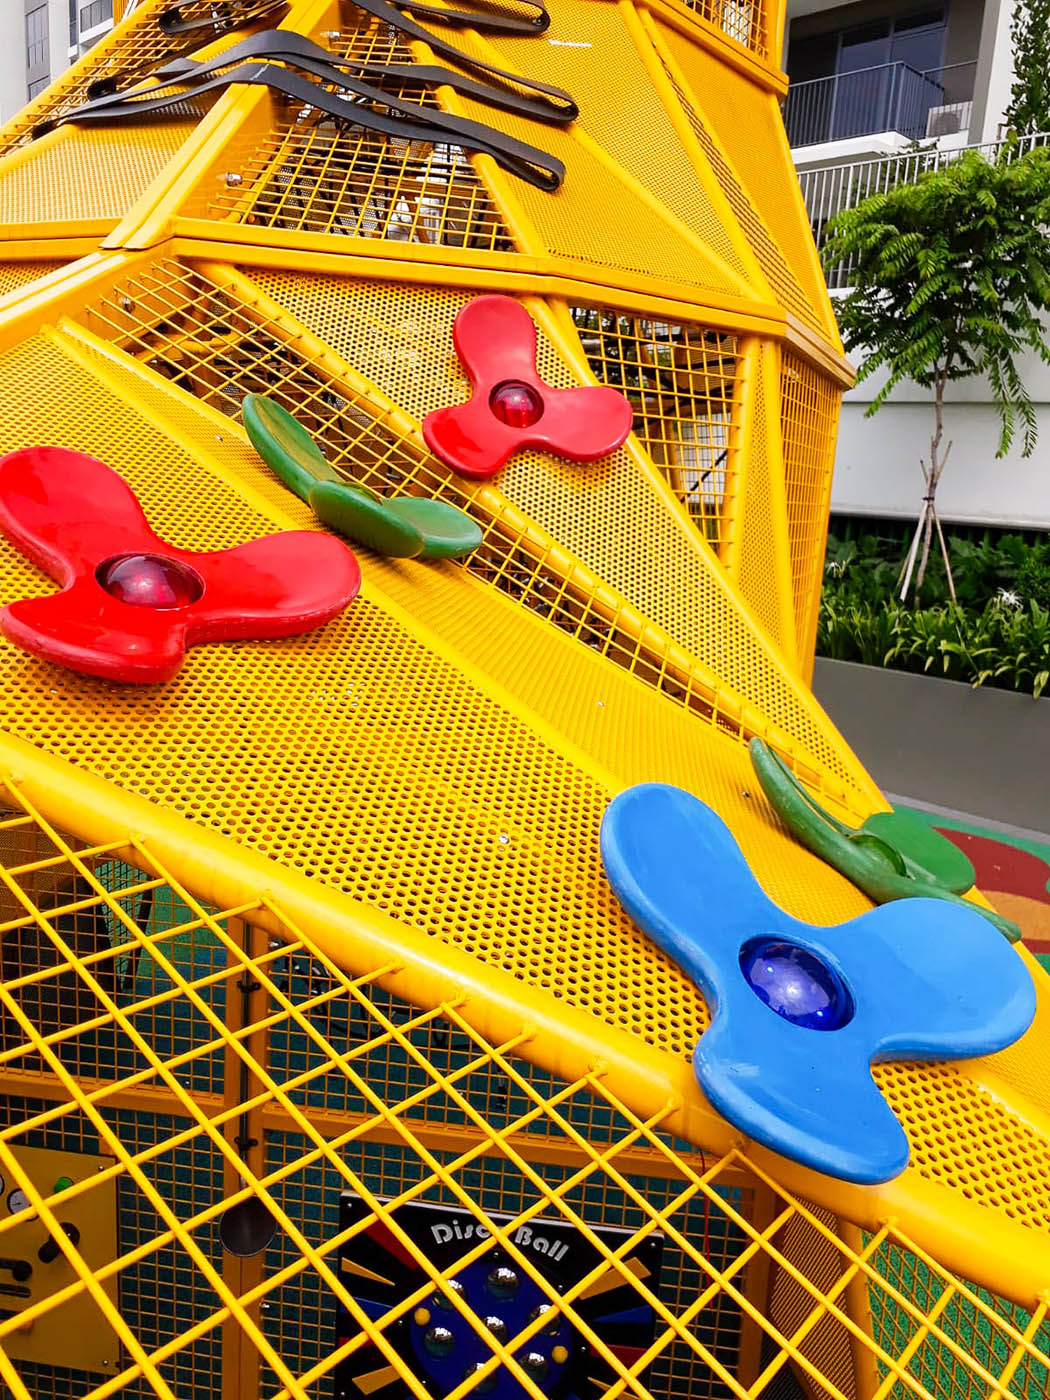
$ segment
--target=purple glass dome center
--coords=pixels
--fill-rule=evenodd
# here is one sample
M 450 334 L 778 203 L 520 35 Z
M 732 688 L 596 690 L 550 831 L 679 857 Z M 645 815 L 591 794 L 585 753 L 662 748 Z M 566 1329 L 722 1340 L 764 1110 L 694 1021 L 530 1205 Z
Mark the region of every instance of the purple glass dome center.
M 847 1024 L 854 1015 L 853 998 L 844 980 L 830 964 L 812 952 L 790 941 L 760 936 L 744 944 L 739 953 L 740 968 L 751 990 L 774 1012 L 794 1025 L 817 1030 L 836 1030 Z

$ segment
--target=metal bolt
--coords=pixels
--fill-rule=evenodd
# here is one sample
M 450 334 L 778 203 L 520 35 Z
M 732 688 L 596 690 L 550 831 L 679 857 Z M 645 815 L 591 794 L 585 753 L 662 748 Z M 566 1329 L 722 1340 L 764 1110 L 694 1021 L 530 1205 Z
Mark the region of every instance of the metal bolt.
M 237 172 L 225 172 L 224 179 L 227 187 L 236 187 L 241 186 L 243 182 L 243 178 L 241 174 Z

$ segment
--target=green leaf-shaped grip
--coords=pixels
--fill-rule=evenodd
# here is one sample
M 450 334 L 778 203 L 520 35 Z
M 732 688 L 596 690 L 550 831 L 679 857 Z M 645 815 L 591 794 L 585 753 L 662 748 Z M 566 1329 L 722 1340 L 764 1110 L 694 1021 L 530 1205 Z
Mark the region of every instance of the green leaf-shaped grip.
M 963 905 L 986 918 L 1012 943 L 1020 940 L 1020 929 L 1011 921 L 960 896 L 974 885 L 975 874 L 971 863 L 957 847 L 909 813 L 896 811 L 874 814 L 858 829 L 847 827 L 820 806 L 762 739 L 752 738 L 749 747 L 753 768 L 764 792 L 780 819 L 800 844 L 825 860 L 878 904 L 916 896 L 936 898 Z
M 446 502 L 410 496 L 387 499 L 360 483 L 347 482 L 328 464 L 313 437 L 295 418 L 271 398 L 250 393 L 242 401 L 242 412 L 247 435 L 258 453 L 288 488 L 310 505 L 321 522 L 372 551 L 394 558 L 459 558 L 471 553 L 482 542 L 481 528 L 464 513 Z

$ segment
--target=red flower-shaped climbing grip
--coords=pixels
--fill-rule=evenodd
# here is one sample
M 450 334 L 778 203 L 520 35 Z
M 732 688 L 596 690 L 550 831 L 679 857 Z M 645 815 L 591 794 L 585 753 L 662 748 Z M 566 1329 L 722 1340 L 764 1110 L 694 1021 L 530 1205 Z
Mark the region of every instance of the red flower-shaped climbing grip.
M 540 379 L 536 365 L 536 328 L 527 311 L 514 299 L 501 295 L 485 295 L 471 301 L 459 312 L 454 325 L 454 342 L 460 359 L 474 386 L 473 397 L 465 403 L 430 413 L 422 424 L 425 440 L 435 455 L 462 474 L 476 479 L 493 476 L 516 450 L 533 446 L 574 461 L 590 461 L 606 455 L 621 445 L 631 429 L 633 415 L 629 401 L 615 389 L 602 386 L 555 389 Z
M 187 646 L 199 643 L 293 635 L 326 623 L 357 595 L 362 577 L 356 559 L 341 541 L 313 532 L 286 532 L 224 550 L 200 553 L 174 548 L 153 533 L 133 491 L 115 471 L 90 456 L 56 447 L 35 447 L 13 452 L 0 460 L 0 529 L 24 554 L 62 586 L 60 593 L 13 602 L 0 612 L 0 630 L 11 641 L 49 662 L 107 679 L 140 683 L 166 682 L 179 670 Z

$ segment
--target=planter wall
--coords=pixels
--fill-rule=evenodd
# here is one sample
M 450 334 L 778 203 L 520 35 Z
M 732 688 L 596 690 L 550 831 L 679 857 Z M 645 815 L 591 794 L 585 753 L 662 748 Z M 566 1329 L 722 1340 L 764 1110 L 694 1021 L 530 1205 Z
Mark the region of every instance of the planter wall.
M 985 687 L 974 689 L 962 683 L 817 657 L 813 680 L 815 695 L 884 792 L 1042 833 L 1050 833 L 1050 700 Z

